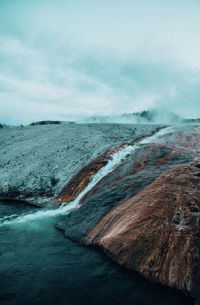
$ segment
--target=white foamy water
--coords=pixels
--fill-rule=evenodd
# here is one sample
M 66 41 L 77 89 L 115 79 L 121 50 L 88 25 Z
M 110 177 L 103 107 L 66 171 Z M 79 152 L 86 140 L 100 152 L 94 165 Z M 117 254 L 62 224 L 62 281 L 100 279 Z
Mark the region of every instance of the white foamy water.
M 118 167 L 123 160 L 127 156 L 140 147 L 141 144 L 155 143 L 160 137 L 172 131 L 172 127 L 168 127 L 163 129 L 151 136 L 146 138 L 135 144 L 131 145 L 127 145 L 126 147 L 119 150 L 111 155 L 107 164 L 98 171 L 95 175 L 91 177 L 91 179 L 89 183 L 83 191 L 78 195 L 76 199 L 65 205 L 65 204 L 56 209 L 42 210 L 32 213 L 16 217 L 15 219 L 10 220 L 14 215 L 8 216 L 10 217 L 6 219 L 0 219 L 2 221 L 1 225 L 21 223 L 27 222 L 50 217 L 55 217 L 60 215 L 64 215 L 69 213 L 75 209 L 79 208 L 80 201 L 100 180 L 111 172 Z

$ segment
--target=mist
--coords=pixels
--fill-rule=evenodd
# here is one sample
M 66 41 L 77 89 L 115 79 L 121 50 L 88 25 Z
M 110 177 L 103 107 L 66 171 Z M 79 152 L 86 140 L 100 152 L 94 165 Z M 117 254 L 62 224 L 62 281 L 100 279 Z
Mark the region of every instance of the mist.
M 200 118 L 200 105 L 199 101 L 200 91 L 200 45 L 198 37 L 200 26 L 199 14 L 200 6 L 197 1 L 185 2 L 175 1 L 162 4 L 155 0 L 138 3 L 134 1 L 104 2 L 92 1 L 66 2 L 61 0 L 57 1 L 8 1 L 3 0 L 0 4 L 0 16 L 1 20 L 0 35 L 0 72 L 0 121 L 9 124 L 27 124 L 33 121 L 46 120 L 70 120 L 83 121 L 95 116 L 102 117 L 108 117 L 115 121 L 126 122 L 131 121 L 124 114 L 139 112 L 146 110 L 158 110 L 162 115 L 155 117 L 155 121 L 167 122 L 171 120 L 169 113 L 174 113 L 181 117 L 188 118 Z

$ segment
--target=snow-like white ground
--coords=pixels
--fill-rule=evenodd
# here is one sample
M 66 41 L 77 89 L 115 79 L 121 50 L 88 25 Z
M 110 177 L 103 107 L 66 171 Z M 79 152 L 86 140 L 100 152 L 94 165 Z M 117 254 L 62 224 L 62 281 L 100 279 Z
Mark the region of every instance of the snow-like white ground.
M 69 180 L 74 175 L 85 165 L 99 154 L 103 153 L 108 148 L 124 143 L 135 140 L 143 136 L 147 136 L 153 133 L 158 126 L 152 125 L 136 125 L 114 124 L 62 124 L 58 125 L 45 125 L 9 128 L 0 129 L 0 197 L 16 197 L 39 203 L 57 195 L 58 193 Z

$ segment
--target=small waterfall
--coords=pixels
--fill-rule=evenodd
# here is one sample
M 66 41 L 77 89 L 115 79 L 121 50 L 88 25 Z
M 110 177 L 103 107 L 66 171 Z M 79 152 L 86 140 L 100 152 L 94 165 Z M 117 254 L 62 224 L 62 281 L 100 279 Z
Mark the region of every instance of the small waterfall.
M 126 147 L 119 150 L 111 155 L 109 160 L 107 164 L 98 171 L 91 179 L 89 183 L 83 191 L 78 195 L 76 199 L 65 205 L 65 204 L 56 209 L 41 210 L 37 212 L 24 215 L 20 216 L 12 215 L 8 217 L 10 218 L 1 219 L 1 225 L 21 223 L 27 222 L 43 218 L 54 217 L 61 215 L 64 215 L 69 213 L 73 210 L 78 208 L 80 201 L 86 193 L 87 193 L 103 178 L 119 166 L 123 159 L 134 151 L 139 148 L 141 144 L 155 143 L 158 138 L 172 131 L 172 127 L 168 127 L 162 129 L 158 132 L 153 135 L 146 138 L 135 144 L 126 146 Z

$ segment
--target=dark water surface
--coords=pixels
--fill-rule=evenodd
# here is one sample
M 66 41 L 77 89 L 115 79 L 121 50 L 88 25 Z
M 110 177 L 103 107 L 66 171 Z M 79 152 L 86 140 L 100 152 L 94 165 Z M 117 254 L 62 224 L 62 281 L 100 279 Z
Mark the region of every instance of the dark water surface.
M 60 232 L 55 229 L 55 225 L 59 218 L 49 219 L 42 219 L 24 223 L 0 226 L 0 305 L 7 305 L 98 305 L 181 305 L 188 305 L 193 304 L 189 299 L 175 291 L 159 286 L 150 283 L 135 273 L 130 273 L 112 263 L 107 257 L 100 252 L 95 250 L 80 246 L 66 239 Z M 26 207 L 16 204 L 4 204 L 0 203 L 0 218 L 7 215 L 33 212 Z

